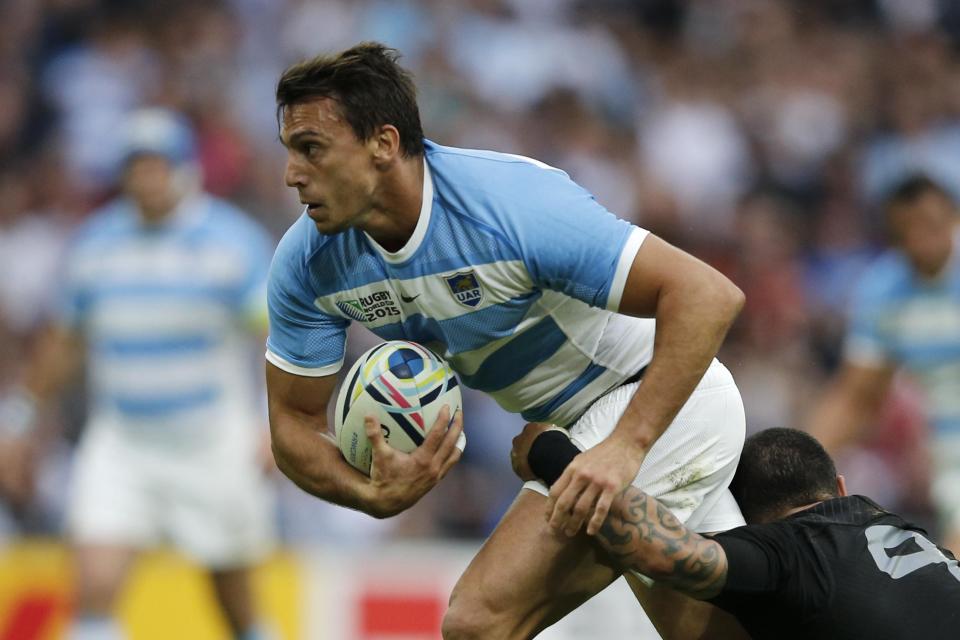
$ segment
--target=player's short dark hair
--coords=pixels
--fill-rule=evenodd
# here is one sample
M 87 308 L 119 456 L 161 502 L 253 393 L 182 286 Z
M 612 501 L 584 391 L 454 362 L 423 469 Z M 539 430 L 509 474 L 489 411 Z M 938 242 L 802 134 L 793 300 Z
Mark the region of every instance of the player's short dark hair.
M 819 442 L 807 433 L 795 429 L 772 428 L 757 433 L 746 440 L 737 471 L 730 488 L 748 523 L 772 521 L 787 510 L 838 496 L 836 468 L 832 460 Z
M 934 193 L 951 202 L 953 198 L 945 188 L 925 174 L 916 173 L 906 178 L 891 189 L 887 194 L 884 200 L 884 208 L 888 213 L 894 209 L 904 205 L 912 204 L 928 193 Z
M 401 152 L 407 156 L 418 156 L 424 154 L 423 133 L 416 98 L 416 90 L 411 74 L 398 64 L 399 52 L 377 42 L 364 42 L 334 55 L 321 55 L 293 64 L 282 73 L 276 89 L 277 115 L 281 117 L 286 107 L 320 97 L 330 98 L 338 103 L 342 114 L 360 141 L 366 141 L 384 124 L 394 125 L 399 131 Z

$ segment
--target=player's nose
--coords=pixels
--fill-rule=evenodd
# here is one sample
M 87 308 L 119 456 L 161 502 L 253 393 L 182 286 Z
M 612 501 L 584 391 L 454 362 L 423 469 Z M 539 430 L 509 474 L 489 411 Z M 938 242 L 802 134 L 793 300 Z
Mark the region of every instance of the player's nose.
M 288 160 L 285 169 L 284 178 L 286 186 L 296 188 L 307 186 L 307 179 L 305 174 L 298 166 L 296 162 L 292 160 Z

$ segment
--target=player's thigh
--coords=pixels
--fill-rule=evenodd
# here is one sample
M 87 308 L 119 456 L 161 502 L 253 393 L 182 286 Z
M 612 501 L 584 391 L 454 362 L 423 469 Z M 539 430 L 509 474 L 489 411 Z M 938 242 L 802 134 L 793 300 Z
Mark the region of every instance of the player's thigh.
M 509 510 L 468 567 L 454 589 L 444 628 L 446 638 L 473 637 L 528 638 L 561 618 L 611 583 L 620 574 L 584 533 L 572 538 L 553 530 L 545 520 L 546 498 L 535 491 L 522 490 Z
M 749 640 L 749 637 L 733 616 L 708 603 L 696 600 L 666 586 L 655 584 L 651 586 L 632 575 L 626 574 L 625 578 L 663 640 Z

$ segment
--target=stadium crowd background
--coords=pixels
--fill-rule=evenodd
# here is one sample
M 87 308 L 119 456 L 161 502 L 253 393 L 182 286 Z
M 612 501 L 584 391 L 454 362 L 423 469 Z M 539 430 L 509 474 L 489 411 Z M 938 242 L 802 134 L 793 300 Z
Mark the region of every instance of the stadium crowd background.
M 207 188 L 253 213 L 279 236 L 300 212 L 295 193 L 285 187 L 272 90 L 281 69 L 296 59 L 375 38 L 399 49 L 416 76 L 426 134 L 441 144 L 523 153 L 564 169 L 617 215 L 637 222 L 723 270 L 747 293 L 747 306 L 721 353 L 743 392 L 749 427 L 802 426 L 839 359 L 845 304 L 859 274 L 884 245 L 884 224 L 877 204 L 886 191 L 915 170 L 922 169 L 960 197 L 960 4 L 932 0 L 256 0 L 4 0 L 0 9 L 0 393 L 15 380 L 57 286 L 58 259 L 71 230 L 113 193 L 119 151 L 113 134 L 122 116 L 137 106 L 158 104 L 185 112 L 197 127 Z M 524 424 L 473 393 L 466 398 L 467 453 L 458 468 L 423 502 L 401 517 L 383 523 L 312 500 L 278 477 L 278 521 L 285 541 L 359 543 L 377 536 L 483 537 L 520 488 L 507 460 L 511 438 Z M 932 527 L 921 401 L 907 379 L 901 379 L 867 445 L 845 453 L 838 462 L 851 489 Z M 28 500 L 5 501 L 0 536 L 58 533 L 72 445 L 82 422 L 82 394 L 76 393 L 44 427 L 36 490 Z M 353 334 L 349 359 L 371 343 L 369 337 Z M 262 353 L 256 353 L 250 366 L 262 367 Z

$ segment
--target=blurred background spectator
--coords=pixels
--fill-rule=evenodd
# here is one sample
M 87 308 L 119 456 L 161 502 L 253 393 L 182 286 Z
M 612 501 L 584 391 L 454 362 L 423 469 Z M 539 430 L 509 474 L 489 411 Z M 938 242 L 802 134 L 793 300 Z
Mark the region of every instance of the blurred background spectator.
M 742 387 L 750 429 L 802 425 L 839 360 L 847 303 L 862 271 L 884 245 L 878 203 L 900 180 L 921 169 L 960 197 L 960 11 L 954 3 L 929 0 L 177 0 L 7 0 L 0 5 L 0 381 L 0 392 L 16 378 L 48 301 L 64 236 L 112 194 L 108 175 L 120 152 L 112 136 L 117 122 L 136 106 L 168 106 L 188 115 L 196 127 L 207 189 L 251 211 L 278 237 L 300 212 L 295 193 L 282 186 L 284 152 L 278 142 L 272 89 L 281 70 L 295 59 L 373 38 L 398 48 L 416 75 L 426 135 L 442 144 L 524 153 L 565 169 L 610 209 L 713 263 L 747 292 L 748 304 L 721 355 Z M 294 542 L 333 540 L 346 544 L 406 536 L 484 537 L 519 488 L 508 462 L 509 440 L 523 425 L 479 395 L 467 394 L 465 417 L 470 442 L 462 463 L 416 509 L 385 523 L 325 505 L 283 483 L 277 517 L 283 537 Z M 925 419 L 915 392 L 898 379 L 869 441 L 846 453 L 839 466 L 857 470 L 852 488 L 932 527 L 923 454 Z M 29 533 L 58 532 L 58 473 L 51 467 L 26 502 L 6 503 L 1 531 Z M 348 358 L 370 345 L 370 336 L 353 333 Z M 67 465 L 73 440 L 47 442 Z M 80 408 L 71 405 L 63 419 L 77 425 Z

